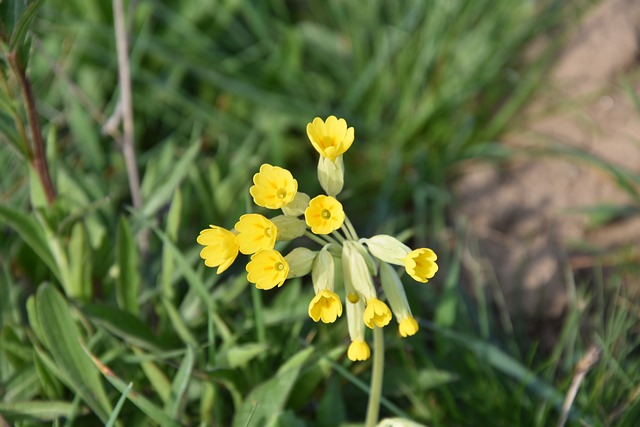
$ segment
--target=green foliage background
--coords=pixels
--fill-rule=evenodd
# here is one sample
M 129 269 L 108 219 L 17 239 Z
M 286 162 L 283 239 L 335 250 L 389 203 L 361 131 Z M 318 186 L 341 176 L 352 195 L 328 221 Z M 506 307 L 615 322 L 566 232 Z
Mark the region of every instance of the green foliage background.
M 535 59 L 524 59 L 525 48 L 543 31 L 562 35 L 562 21 L 577 12 L 562 1 L 367 1 L 136 1 L 127 7 L 137 151 L 144 205 L 133 210 L 122 154 L 109 123 L 120 100 L 111 2 L 14 0 L 1 2 L 3 51 L 0 117 L 0 225 L 0 420 L 15 425 L 135 425 L 338 426 L 364 420 L 369 362 L 352 364 L 345 358 L 346 321 L 330 325 L 314 324 L 305 313 L 313 291 L 308 280 L 291 280 L 274 292 L 261 292 L 249 287 L 240 265 L 219 276 L 202 265 L 194 237 L 210 223 L 231 228 L 240 214 L 252 209 L 247 187 L 262 161 L 289 168 L 307 193 L 315 194 L 315 155 L 306 139 L 304 126 L 316 116 L 338 115 L 356 128 L 356 141 L 346 157 L 345 207 L 361 234 L 401 232 L 417 244 L 433 247 L 440 255 L 440 274 L 428 287 L 407 284 L 412 307 L 423 328 L 416 337 L 401 341 L 389 327 L 382 415 L 404 417 L 432 426 L 545 426 L 556 422 L 575 364 L 590 341 L 605 349 L 601 363 L 588 376 L 570 414 L 569 425 L 632 425 L 640 417 L 637 312 L 623 294 L 606 300 L 604 290 L 618 288 L 617 277 L 579 291 L 589 310 L 573 305 L 554 351 L 543 354 L 486 301 L 483 290 L 472 300 L 460 273 L 465 227 L 447 220 L 453 200 L 448 188 L 462 161 L 502 158 L 510 154 L 495 143 L 502 132 L 517 125 L 515 114 L 539 86 L 555 45 Z M 26 108 L 6 55 L 18 49 L 34 89 L 49 167 L 59 197 L 49 207 L 30 161 L 29 143 L 19 129 L 26 124 Z M 590 309 L 598 313 L 586 340 L 578 329 Z

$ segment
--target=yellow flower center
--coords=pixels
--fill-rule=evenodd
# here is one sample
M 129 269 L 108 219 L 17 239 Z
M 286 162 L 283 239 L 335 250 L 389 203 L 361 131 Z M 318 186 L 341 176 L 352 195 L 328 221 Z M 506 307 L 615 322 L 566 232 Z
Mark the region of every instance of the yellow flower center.
M 276 194 L 279 199 L 283 199 L 287 196 L 287 192 L 286 189 L 282 188 L 281 188 L 279 189 L 278 189 Z
M 265 234 L 267 237 L 271 237 L 272 235 L 271 228 L 265 228 Z
M 328 209 L 324 209 L 321 211 L 321 215 L 323 219 L 330 219 L 331 217 L 331 213 Z
M 283 263 L 279 262 L 275 265 L 277 271 L 282 271 L 285 267 Z

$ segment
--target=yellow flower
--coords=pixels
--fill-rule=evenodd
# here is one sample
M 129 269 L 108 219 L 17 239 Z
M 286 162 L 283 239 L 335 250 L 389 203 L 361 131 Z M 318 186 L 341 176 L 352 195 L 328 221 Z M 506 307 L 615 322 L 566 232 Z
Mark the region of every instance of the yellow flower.
M 257 205 L 271 209 L 278 209 L 290 203 L 294 198 L 297 192 L 298 184 L 289 171 L 285 169 L 267 164 L 263 164 L 260 168 L 259 173 L 255 174 L 253 178 L 254 185 L 249 189 L 254 201 Z
M 202 230 L 197 238 L 197 242 L 201 245 L 205 246 L 200 253 L 201 258 L 205 260 L 205 265 L 209 267 L 218 267 L 217 274 L 221 274 L 233 263 L 237 256 L 239 247 L 235 239 L 235 234 L 223 228 L 211 225 L 209 229 Z
M 348 358 L 352 361 L 363 361 L 369 359 L 371 352 L 369 347 L 365 341 L 361 340 L 353 340 L 350 345 L 347 352 Z
M 419 328 L 418 323 L 413 317 L 409 316 L 401 321 L 399 324 L 399 332 L 402 337 L 412 336 L 418 332 Z
M 259 214 L 245 214 L 240 217 L 239 221 L 235 224 L 235 228 L 238 232 L 236 239 L 240 252 L 246 255 L 255 253 L 260 251 L 273 249 L 277 235 L 277 227 L 270 220 Z
M 286 279 L 289 271 L 289 267 L 283 256 L 277 250 L 264 250 L 252 255 L 251 260 L 246 267 L 248 281 L 255 284 L 258 289 L 270 290 L 276 286 L 280 287 Z
M 342 205 L 338 200 L 329 196 L 321 195 L 312 199 L 309 204 L 304 213 L 306 222 L 311 228 L 313 233 L 318 234 L 328 234 L 340 228 L 345 220 L 345 216 Z
M 325 323 L 333 323 L 336 319 L 342 315 L 342 305 L 339 296 L 334 292 L 326 289 L 319 292 L 312 300 L 309 305 L 308 314 L 316 323 L 320 320 Z
M 385 303 L 374 297 L 368 300 L 363 316 L 365 325 L 372 329 L 376 326 L 381 328 L 387 325 L 390 321 L 392 317 L 391 311 Z
M 307 134 L 312 144 L 322 157 L 329 158 L 332 160 L 346 152 L 354 141 L 354 127 L 347 128 L 347 122 L 343 119 L 338 119 L 334 116 L 329 116 L 325 122 L 317 116 L 312 123 L 307 124 Z
M 426 283 L 431 278 L 433 277 L 438 270 L 438 266 L 435 262 L 437 257 L 433 250 L 426 248 L 420 248 L 414 250 L 407 255 L 404 260 L 404 264 L 407 272 L 415 281 Z

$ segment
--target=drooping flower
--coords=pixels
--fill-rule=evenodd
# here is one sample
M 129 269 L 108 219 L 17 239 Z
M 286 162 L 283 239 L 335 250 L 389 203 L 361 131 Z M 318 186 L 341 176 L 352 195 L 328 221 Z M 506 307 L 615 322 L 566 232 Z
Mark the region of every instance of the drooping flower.
M 201 245 L 205 246 L 200 253 L 200 257 L 205 260 L 205 265 L 209 267 L 217 267 L 217 274 L 221 274 L 233 263 L 237 256 L 239 249 L 235 239 L 236 235 L 232 232 L 220 227 L 211 225 L 209 229 L 202 230 L 197 238 L 197 242 Z
M 239 221 L 235 224 L 235 228 L 238 232 L 236 239 L 240 252 L 246 255 L 252 254 L 260 251 L 273 249 L 277 235 L 277 227 L 269 220 L 265 217 L 259 214 L 245 214 L 240 217 Z
M 283 256 L 277 250 L 263 250 L 252 255 L 251 260 L 246 267 L 248 281 L 255 284 L 258 289 L 268 290 L 277 286 L 281 287 L 288 275 L 289 271 L 289 267 Z
M 325 122 L 317 116 L 312 123 L 307 124 L 307 134 L 314 148 L 323 156 L 332 160 L 346 152 L 352 144 L 354 140 L 354 127 L 347 128 L 347 122 L 343 119 L 338 119 L 334 116 L 329 116 Z
M 371 351 L 367 343 L 363 340 L 355 340 L 351 342 L 348 348 L 347 354 L 348 358 L 352 361 L 363 361 L 369 359 L 370 355 L 371 355 Z
M 330 196 L 321 195 L 311 199 L 304 213 L 306 222 L 311 228 L 313 233 L 318 234 L 328 234 L 340 228 L 344 222 L 345 216 L 342 205 L 338 200 Z
M 339 297 L 335 292 L 326 289 L 317 293 L 316 295 L 309 304 L 308 313 L 311 318 L 316 322 L 320 320 L 325 323 L 333 323 L 336 319 L 342 315 L 342 304 Z
M 419 282 L 426 283 L 429 279 L 433 277 L 438 270 L 438 265 L 436 264 L 437 256 L 433 250 L 426 248 L 421 248 L 411 251 L 404 260 L 405 267 L 408 274 L 415 280 Z
M 376 326 L 381 328 L 387 325 L 390 321 L 392 317 L 391 311 L 385 303 L 376 298 L 370 298 L 367 302 L 363 317 L 366 326 L 372 329 Z
M 285 169 L 268 164 L 264 164 L 260 167 L 260 171 L 254 175 L 253 180 L 254 184 L 250 189 L 250 193 L 254 201 L 257 205 L 271 209 L 279 209 L 290 203 L 294 198 L 297 192 L 298 184 L 289 171 Z
M 413 336 L 419 329 L 417 321 L 412 317 L 407 317 L 399 323 L 399 334 L 403 337 Z
M 349 359 L 353 361 L 362 361 L 367 359 L 370 357 L 371 353 L 370 349 L 365 340 L 365 327 L 363 319 L 363 314 L 365 309 L 365 305 L 362 299 L 354 303 L 347 301 L 346 305 L 348 329 L 351 341 L 347 354 Z

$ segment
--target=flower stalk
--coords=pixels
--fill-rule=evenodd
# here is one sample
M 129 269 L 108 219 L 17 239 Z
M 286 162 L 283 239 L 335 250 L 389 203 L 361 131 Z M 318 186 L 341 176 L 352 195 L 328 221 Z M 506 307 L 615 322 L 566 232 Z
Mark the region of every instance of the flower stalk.
M 384 337 L 382 328 L 375 327 L 373 331 L 374 349 L 371 381 L 365 427 L 373 427 L 377 424 L 381 399 L 384 369 Z

